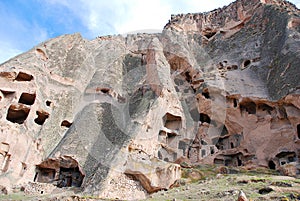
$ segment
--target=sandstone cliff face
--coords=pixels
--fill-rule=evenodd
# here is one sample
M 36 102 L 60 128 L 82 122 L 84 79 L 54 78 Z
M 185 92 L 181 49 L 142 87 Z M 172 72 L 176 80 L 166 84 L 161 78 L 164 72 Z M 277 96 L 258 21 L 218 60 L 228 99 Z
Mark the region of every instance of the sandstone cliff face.
M 173 16 L 162 33 L 99 37 L 91 41 L 85 40 L 79 34 L 67 35 L 46 41 L 31 50 L 8 61 L 0 66 L 0 123 L 1 127 L 0 146 L 1 183 L 9 188 L 30 181 L 52 183 L 59 187 L 80 186 L 85 193 L 110 198 L 130 199 L 143 198 L 149 193 L 162 189 L 168 189 L 180 176 L 180 166 L 173 163 L 187 157 L 192 163 L 211 163 L 223 165 L 255 167 L 260 166 L 281 170 L 291 175 L 299 174 L 300 140 L 300 106 L 299 85 L 300 12 L 296 7 L 286 2 L 278 1 L 239 0 L 226 7 L 207 13 L 190 14 Z

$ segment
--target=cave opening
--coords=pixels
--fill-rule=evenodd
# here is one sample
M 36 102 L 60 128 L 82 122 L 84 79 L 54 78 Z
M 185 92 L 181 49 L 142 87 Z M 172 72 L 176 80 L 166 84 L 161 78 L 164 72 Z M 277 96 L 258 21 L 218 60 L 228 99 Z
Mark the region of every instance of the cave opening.
M 224 164 L 226 166 L 231 166 L 232 162 L 230 159 L 225 159 Z
M 95 91 L 98 92 L 100 92 L 104 94 L 109 94 L 110 93 L 110 89 L 108 88 L 106 88 L 96 87 Z
M 57 184 L 57 186 L 61 188 L 62 187 L 69 187 L 73 186 L 76 187 L 80 187 L 82 183 L 83 179 L 83 176 L 79 170 L 79 168 L 78 167 L 72 168 L 68 168 L 60 167 L 59 176 L 59 181 Z
M 238 102 L 237 99 L 234 98 L 233 101 L 234 108 L 236 108 L 238 106 Z
M 34 177 L 34 181 L 36 182 L 45 183 L 50 183 L 60 188 L 65 187 L 80 187 L 82 183 L 84 178 L 84 174 L 81 172 L 77 161 L 72 158 L 68 156 L 63 156 L 65 157 L 54 158 L 50 158 L 44 161 L 40 164 L 36 166 L 36 173 Z
M 19 99 L 19 103 L 22 103 L 28 105 L 33 105 L 35 101 L 36 97 L 36 94 L 24 93 L 22 93 Z
M 169 113 L 166 113 L 163 117 L 164 126 L 169 129 L 174 130 L 179 130 L 182 126 L 182 118 L 180 116 L 176 116 Z
M 276 155 L 276 157 L 281 158 L 287 157 L 291 157 L 295 158 L 296 154 L 294 151 L 283 151 L 279 153 Z
M 247 114 L 256 114 L 256 104 L 254 102 L 250 101 L 248 102 L 246 102 L 240 103 L 240 108 L 241 112 L 245 111 L 249 113 Z
M 289 156 L 288 158 L 288 162 L 292 162 L 296 161 L 295 156 Z
M 282 166 L 286 164 L 293 163 L 291 162 L 296 162 L 297 160 L 296 153 L 293 151 L 283 151 L 279 153 L 275 156 L 278 158 L 279 162 L 280 165 Z
M 101 92 L 106 94 L 109 93 L 109 89 L 105 88 L 104 88 L 100 90 L 102 91 Z
M 251 61 L 249 60 L 245 60 L 243 63 L 243 64 L 244 67 L 248 67 L 251 63 Z
M 206 114 L 202 113 L 200 113 L 200 120 L 199 118 L 200 122 L 204 123 L 205 122 L 209 124 L 211 123 L 211 121 L 210 117 Z
M 276 163 L 275 165 L 274 161 L 270 160 L 268 163 L 269 170 L 270 169 L 275 170 L 276 168 Z
M 259 109 L 257 110 L 261 110 L 267 112 L 268 114 L 272 114 L 271 113 L 274 109 L 274 108 L 266 104 L 262 103 L 263 104 L 258 104 L 257 108 Z
M 55 169 L 47 168 L 38 168 L 38 171 L 35 176 L 34 180 L 35 182 L 46 183 L 50 183 L 54 181 L 56 173 Z
M 162 159 L 162 154 L 159 150 L 158 152 L 158 157 L 161 161 Z
M 31 81 L 33 78 L 33 76 L 29 74 L 23 72 L 19 72 L 16 78 L 14 79 L 17 81 Z
M 223 139 L 219 138 L 215 138 L 218 140 L 216 144 L 217 149 L 220 150 L 224 150 Z
M 39 125 L 43 125 L 46 120 L 49 116 L 49 113 L 48 113 L 44 111 L 37 111 L 36 113 L 38 117 L 33 121 Z
M 206 99 L 210 99 L 210 96 L 208 88 L 204 88 L 206 89 L 203 89 L 202 94 Z
M 213 31 L 205 34 L 203 35 L 208 39 L 209 39 L 216 35 L 217 32 Z
M 242 166 L 242 161 L 238 156 L 237 158 L 237 164 L 238 166 Z
M 250 160 L 246 158 L 240 153 L 236 153 L 238 154 L 234 154 L 222 155 L 224 154 L 219 155 L 214 159 L 214 163 L 217 165 L 232 166 L 230 167 L 244 166 L 243 161 L 247 160 L 245 161 Z
M 15 91 L 12 91 L 0 90 L 1 93 L 2 91 L 3 96 L 6 97 L 10 96 L 15 94 Z
M 18 104 L 20 105 L 10 105 L 9 109 L 8 110 L 6 119 L 11 122 L 20 124 L 24 123 L 24 122 L 27 118 L 30 111 L 30 108 L 22 104 Z
M 61 122 L 61 126 L 69 128 L 70 126 L 71 128 L 72 123 L 66 120 L 64 120 Z
M 185 72 L 185 78 L 188 83 L 191 83 L 192 79 L 192 78 L 189 71 Z
M 46 102 L 46 106 L 50 107 L 52 102 L 48 100 Z
M 210 152 L 212 156 L 215 152 L 214 148 L 212 147 L 210 147 Z

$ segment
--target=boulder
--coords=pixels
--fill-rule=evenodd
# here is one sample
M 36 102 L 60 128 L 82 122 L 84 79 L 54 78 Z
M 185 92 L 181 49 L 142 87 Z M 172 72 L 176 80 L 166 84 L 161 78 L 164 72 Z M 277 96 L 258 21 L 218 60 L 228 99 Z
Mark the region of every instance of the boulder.
M 248 201 L 248 200 L 244 192 L 242 191 L 240 191 L 238 196 L 238 200 L 236 201 Z
M 159 160 L 155 158 L 151 158 L 147 157 L 137 158 L 131 155 L 127 161 L 125 173 L 133 176 L 140 181 L 142 186 L 150 193 L 152 193 L 161 190 L 166 190 L 170 188 L 177 180 L 181 178 L 181 169 L 179 165 L 169 163 Z

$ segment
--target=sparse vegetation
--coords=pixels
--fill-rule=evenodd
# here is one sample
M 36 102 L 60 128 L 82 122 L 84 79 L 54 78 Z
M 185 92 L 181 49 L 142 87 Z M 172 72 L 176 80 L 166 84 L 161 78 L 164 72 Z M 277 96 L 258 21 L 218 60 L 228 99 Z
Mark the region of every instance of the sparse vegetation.
M 182 172 L 182 176 L 185 182 L 179 182 L 181 185 L 167 191 L 162 191 L 152 194 L 146 201 L 171 200 L 193 200 L 197 201 L 202 200 L 237 200 L 240 189 L 246 194 L 247 198 L 253 201 L 258 200 L 296 200 L 300 192 L 300 184 L 298 178 L 279 176 L 278 172 L 264 168 L 258 168 L 253 170 L 249 170 L 225 167 L 220 167 L 204 165 L 189 168 L 184 168 Z M 204 175 L 200 179 L 196 181 L 192 174 L 194 172 L 200 172 Z M 259 190 L 269 189 L 269 188 L 273 190 L 264 194 L 260 194 Z M 235 172 L 235 174 L 220 174 L 220 171 L 224 171 L 225 168 L 229 172 Z

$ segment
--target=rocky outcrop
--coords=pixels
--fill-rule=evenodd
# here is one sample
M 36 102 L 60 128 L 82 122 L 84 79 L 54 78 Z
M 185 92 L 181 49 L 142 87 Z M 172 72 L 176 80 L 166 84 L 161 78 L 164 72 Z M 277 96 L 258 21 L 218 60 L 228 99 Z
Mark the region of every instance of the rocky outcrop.
M 239 166 L 245 166 L 253 164 L 276 169 L 288 163 L 297 164 L 299 153 L 299 138 L 298 134 L 299 114 L 299 108 L 298 104 L 299 98 L 299 79 L 297 75 L 299 62 L 299 55 L 295 54 L 297 48 L 293 44 L 299 44 L 299 40 L 295 39 L 291 44 L 288 36 L 299 36 L 299 31 L 297 25 L 292 28 L 291 24 L 299 19 L 299 10 L 292 4 L 282 1 L 237 1 L 224 8 L 207 13 L 181 15 L 173 16 L 165 28 L 165 35 L 177 33 L 188 36 L 176 41 L 167 40 L 168 52 L 166 56 L 176 77 L 178 91 L 183 91 L 192 88 L 196 98 L 196 103 L 190 100 L 190 113 L 193 120 L 200 122 L 195 128 L 197 134 L 190 146 L 188 156 L 192 162 L 200 162 Z M 176 58 L 175 54 L 170 54 L 171 51 L 176 52 L 185 52 L 182 56 Z M 284 14 L 279 14 L 278 10 L 284 10 Z M 287 115 L 287 109 L 292 113 Z M 286 51 L 286 47 L 293 48 Z M 292 74 L 286 74 L 288 70 Z
M 180 177 L 180 166 L 162 161 L 155 158 L 150 159 L 144 155 L 144 157 L 139 154 L 132 154 L 127 160 L 126 168 L 125 173 L 126 174 L 132 175 L 139 180 L 144 188 L 149 192 L 155 192 L 159 190 L 165 189 L 169 189 Z
M 238 201 L 248 201 L 248 200 L 244 192 L 242 191 L 240 191 L 238 197 Z
M 286 174 L 299 175 L 300 137 L 299 55 L 300 35 L 299 25 L 300 13 L 296 7 L 285 1 L 238 0 L 226 7 L 211 12 L 173 16 L 162 32 L 157 34 L 141 34 L 122 36 L 99 37 L 90 41 L 84 39 L 78 34 L 61 36 L 47 41 L 35 47 L 31 50 L 8 61 L 0 66 L 0 124 L 1 128 L 0 141 L 0 166 L 2 171 L 0 182 L 9 190 L 13 186 L 31 181 L 51 183 L 59 187 L 81 187 L 83 193 L 96 195 L 105 198 L 134 199 L 143 198 L 149 193 L 170 188 L 175 181 L 180 178 L 180 166 L 172 162 L 186 157 L 191 163 L 206 163 L 230 166 L 263 167 L 280 170 Z

